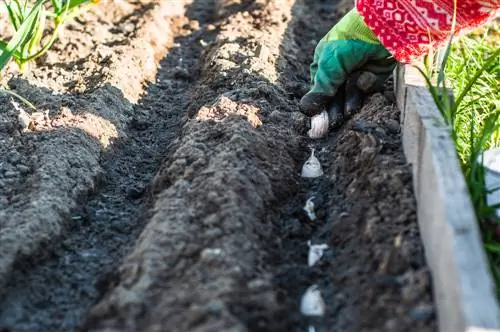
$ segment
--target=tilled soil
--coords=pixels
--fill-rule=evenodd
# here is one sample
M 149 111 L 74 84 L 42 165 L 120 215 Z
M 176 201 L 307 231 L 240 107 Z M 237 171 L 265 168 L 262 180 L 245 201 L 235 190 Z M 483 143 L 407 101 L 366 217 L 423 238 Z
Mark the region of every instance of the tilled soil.
M 0 276 L 0 330 L 9 331 L 303 331 L 313 326 L 316 331 L 436 331 L 430 276 L 419 237 L 410 172 L 401 148 L 399 119 L 390 80 L 384 92 L 367 96 L 362 110 L 337 131 L 320 140 L 311 141 L 306 135 L 308 120 L 298 112 L 298 100 L 307 91 L 308 69 L 317 40 L 350 8 L 352 2 L 273 0 L 160 1 L 111 2 L 72 23 L 57 45 L 28 77 L 11 79 L 9 85 L 49 114 L 35 113 L 26 131 L 18 128 L 18 112 L 4 96 L 0 116 Z M 324 317 L 306 317 L 300 313 L 300 298 L 311 285 L 317 285 L 327 306 Z M 300 170 L 313 148 L 325 174 L 317 179 L 301 179 Z M 312 267 L 307 265 L 308 243 L 329 245 L 320 261 Z M 311 221 L 302 210 L 307 200 L 314 197 L 318 219 Z

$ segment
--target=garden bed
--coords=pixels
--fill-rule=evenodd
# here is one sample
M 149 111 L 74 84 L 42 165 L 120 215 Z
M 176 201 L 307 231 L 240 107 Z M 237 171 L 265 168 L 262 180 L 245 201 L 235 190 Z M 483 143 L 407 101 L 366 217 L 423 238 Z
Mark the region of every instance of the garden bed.
M 34 114 L 28 130 L 19 131 L 16 110 L 2 96 L 0 165 L 0 243 L 0 299 L 0 327 L 12 331 L 167 331 L 305 331 L 310 324 L 320 331 L 435 331 L 437 327 L 430 278 L 419 233 L 411 169 L 403 154 L 398 110 L 390 81 L 383 92 L 366 97 L 363 109 L 340 129 L 315 142 L 306 137 L 308 120 L 298 112 L 298 99 L 307 91 L 308 67 L 316 43 L 349 7 L 336 7 L 329 1 L 138 1 L 124 8 L 113 2 L 72 22 L 61 40 L 38 65 L 29 78 L 13 78 L 8 84 L 48 114 Z M 307 318 L 299 312 L 301 297 L 312 284 L 317 284 L 327 307 L 323 318 Z M 300 178 L 300 171 L 313 147 L 325 174 L 317 179 Z M 329 245 L 322 259 L 312 267 L 307 266 L 308 243 Z M 318 220 L 309 221 L 301 208 L 314 195 Z
M 426 86 L 424 79 L 416 69 L 410 66 L 399 66 L 395 72 L 396 81 L 395 88 L 398 107 L 402 110 L 403 144 L 408 161 L 412 164 L 413 174 L 413 182 L 418 204 L 418 217 L 423 241 L 425 245 L 426 257 L 432 272 L 435 299 L 438 310 L 440 331 L 468 331 L 476 329 L 496 331 L 500 330 L 500 310 L 496 296 L 495 287 L 487 261 L 474 209 L 464 177 L 461 170 L 451 133 Z

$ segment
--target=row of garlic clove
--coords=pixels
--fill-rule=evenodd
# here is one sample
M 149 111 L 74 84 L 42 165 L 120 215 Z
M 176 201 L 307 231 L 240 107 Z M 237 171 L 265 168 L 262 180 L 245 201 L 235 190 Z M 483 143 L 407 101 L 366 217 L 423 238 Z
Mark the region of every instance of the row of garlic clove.
M 326 305 L 321 295 L 318 285 L 314 284 L 315 285 L 310 286 L 303 295 L 301 300 L 300 309 L 301 313 L 305 316 L 323 317 L 325 313 Z M 308 241 L 309 251 L 308 259 L 308 263 L 309 267 L 311 267 L 318 262 L 321 258 L 323 254 L 324 250 L 328 249 L 328 245 L 324 244 L 312 245 L 310 241 Z
M 303 315 L 320 317 L 324 316 L 326 306 L 319 289 L 318 285 L 314 284 L 308 288 L 301 298 L 300 310 Z M 325 136 L 328 131 L 328 113 L 325 111 L 311 118 L 311 128 L 308 133 L 310 138 L 320 138 Z M 318 159 L 314 154 L 315 150 L 312 148 L 311 155 L 305 163 L 302 168 L 301 176 L 305 178 L 316 178 L 323 175 L 322 167 Z M 308 257 L 308 266 L 312 267 L 320 260 L 324 252 L 329 246 L 325 244 L 313 245 L 308 241 L 309 252 Z M 314 221 L 316 218 L 313 198 L 309 198 L 303 208 L 310 220 Z M 309 326 L 309 332 L 315 332 L 314 326 Z
M 305 316 L 312 317 L 324 317 L 326 305 L 321 295 L 318 285 L 315 284 L 310 286 L 303 295 L 301 300 L 300 309 L 301 313 Z M 313 244 L 309 240 L 307 244 L 309 248 L 308 259 L 308 266 L 312 267 L 322 258 L 324 251 L 328 249 L 328 244 Z M 313 221 L 316 219 L 315 210 L 314 197 L 307 200 L 303 209 L 307 214 L 310 220 Z M 315 332 L 314 326 L 309 326 L 309 332 Z

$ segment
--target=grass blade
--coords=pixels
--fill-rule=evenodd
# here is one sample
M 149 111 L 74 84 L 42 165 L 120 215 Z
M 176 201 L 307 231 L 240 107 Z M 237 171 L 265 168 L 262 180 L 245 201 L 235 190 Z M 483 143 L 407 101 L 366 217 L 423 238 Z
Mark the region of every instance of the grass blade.
M 11 4 L 6 2 L 8 1 L 4 0 L 4 3 L 7 9 L 9 15 L 9 19 L 14 28 L 14 29 L 16 32 L 19 28 L 21 24 L 21 19 L 18 15 L 19 12 L 14 11 Z
M 476 83 L 478 79 L 482 74 L 484 72 L 488 70 L 490 66 L 494 66 L 498 63 L 493 60 L 500 55 L 500 49 L 497 49 L 486 61 L 484 64 L 475 74 L 468 82 L 466 86 L 462 91 L 458 98 L 457 96 L 456 104 L 459 105 L 463 99 L 469 92 L 474 84 Z
M 62 5 L 62 1 L 58 0 L 51 0 L 51 3 L 55 12 L 58 13 L 60 12 Z

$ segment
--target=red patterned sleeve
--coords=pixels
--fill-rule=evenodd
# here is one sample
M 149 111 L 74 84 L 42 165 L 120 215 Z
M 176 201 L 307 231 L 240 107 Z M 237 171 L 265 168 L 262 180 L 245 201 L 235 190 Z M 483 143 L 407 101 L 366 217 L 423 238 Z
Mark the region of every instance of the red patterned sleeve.
M 381 42 L 398 61 L 408 63 L 426 53 L 432 48 L 437 48 L 449 39 L 452 26 L 454 0 L 357 0 L 355 5 L 367 24 L 379 38 Z M 500 0 L 457 0 L 456 30 L 456 34 L 468 31 L 484 23 L 500 13 Z

